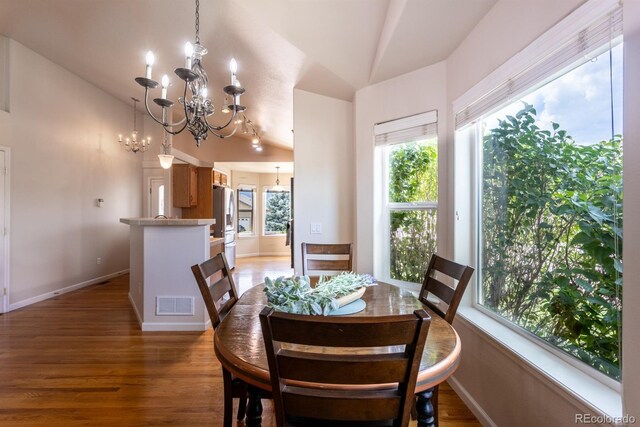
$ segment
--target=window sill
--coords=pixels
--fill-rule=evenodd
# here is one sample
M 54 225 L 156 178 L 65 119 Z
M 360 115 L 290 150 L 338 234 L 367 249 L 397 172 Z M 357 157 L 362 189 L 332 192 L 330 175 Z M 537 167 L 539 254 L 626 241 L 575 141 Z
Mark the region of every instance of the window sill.
M 286 234 L 263 234 L 262 237 L 268 237 L 266 238 L 273 237 L 286 237 Z
M 238 239 L 242 240 L 247 239 L 253 239 L 257 237 L 259 237 L 255 234 L 240 234 L 238 233 L 237 235 Z
M 517 333 L 479 310 L 468 306 L 460 306 L 457 312 L 456 321 L 463 321 L 493 341 L 498 348 L 514 356 L 516 362 L 526 366 L 532 374 L 558 387 L 563 391 L 589 407 L 596 413 L 614 418 L 622 416 L 622 401 L 620 392 L 599 381 L 595 378 L 566 362 L 542 346 Z

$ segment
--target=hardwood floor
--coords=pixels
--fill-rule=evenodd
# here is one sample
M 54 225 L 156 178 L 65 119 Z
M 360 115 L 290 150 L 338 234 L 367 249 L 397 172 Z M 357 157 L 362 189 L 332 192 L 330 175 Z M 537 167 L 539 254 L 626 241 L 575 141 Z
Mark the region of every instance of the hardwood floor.
M 213 353 L 211 328 L 208 332 L 141 332 L 135 315 L 127 297 L 129 276 L 125 275 L 102 284 L 95 285 L 8 313 L 0 315 L 0 425 L 5 426 L 218 426 L 222 425 L 222 381 L 220 367 Z M 243 289 L 261 283 L 265 275 L 276 276 L 290 273 L 288 258 L 239 258 L 234 276 Z M 447 384 L 440 388 L 441 427 L 480 425 Z M 275 426 L 270 402 L 264 402 L 263 427 Z

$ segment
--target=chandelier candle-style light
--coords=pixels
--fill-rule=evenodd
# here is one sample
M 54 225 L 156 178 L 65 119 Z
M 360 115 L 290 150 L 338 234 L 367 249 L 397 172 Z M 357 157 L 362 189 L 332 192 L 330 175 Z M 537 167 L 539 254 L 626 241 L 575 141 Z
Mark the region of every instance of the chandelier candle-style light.
M 226 138 L 234 135 L 237 129 L 237 123 L 236 116 L 247 108 L 240 104 L 240 97 L 245 91 L 236 77 L 237 63 L 235 59 L 230 60 L 230 84 L 222 88 L 226 95 L 225 100 L 230 99 L 232 103 L 222 106 L 222 112 L 229 110 L 232 114 L 225 124 L 218 126 L 210 124 L 208 120 L 215 112 L 213 101 L 209 98 L 208 87 L 208 77 L 201 63 L 202 57 L 207 53 L 207 49 L 200 44 L 199 31 L 199 0 L 196 0 L 195 25 L 195 45 L 187 42 L 184 49 L 185 57 L 184 67 L 177 68 L 173 71 L 184 83 L 184 95 L 177 100 L 182 106 L 184 116 L 182 120 L 172 123 L 168 122 L 169 110 L 175 103 L 167 98 L 167 90 L 170 83 L 168 75 L 164 75 L 161 80 L 161 96 L 152 100 L 162 108 L 162 114 L 159 119 L 150 111 L 148 101 L 149 90 L 158 87 L 158 82 L 152 79 L 152 68 L 155 58 L 150 50 L 146 56 L 146 70 L 145 77 L 138 77 L 134 80 L 145 88 L 145 105 L 147 113 L 169 133 L 175 135 L 187 129 L 193 136 L 198 147 L 202 140 L 206 140 L 209 133 L 220 138 Z M 220 132 L 229 127 L 230 132 L 226 134 Z
M 122 144 L 124 149 L 127 151 L 135 153 L 141 152 L 145 152 L 148 148 L 151 143 L 151 137 L 141 139 L 143 140 L 138 141 L 137 120 L 137 116 L 136 107 L 139 100 L 133 97 L 132 96 L 133 104 L 133 109 L 134 125 L 132 133 L 130 138 L 128 137 L 123 140 L 122 134 L 118 135 L 118 142 Z

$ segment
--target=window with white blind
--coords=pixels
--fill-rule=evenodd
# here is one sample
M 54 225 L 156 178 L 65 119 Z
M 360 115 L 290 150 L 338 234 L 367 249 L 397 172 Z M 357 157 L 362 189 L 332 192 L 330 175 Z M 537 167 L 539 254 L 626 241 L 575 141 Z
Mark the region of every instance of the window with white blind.
M 382 237 L 377 242 L 381 265 L 377 269 L 380 273 L 381 279 L 392 283 L 413 285 L 422 282 L 430 258 L 437 248 L 438 174 L 437 111 L 429 112 L 375 125 L 374 131 L 376 148 L 380 163 L 379 168 L 382 178 L 379 182 L 379 189 L 381 208 Z
M 590 367 L 615 380 L 620 380 L 620 366 L 622 295 L 622 39 L 622 11 L 617 2 L 604 0 L 589 2 L 495 73 L 485 82 L 454 104 L 456 115 L 456 146 L 469 145 L 476 169 L 470 180 L 476 184 L 457 186 L 456 209 L 464 217 L 464 206 L 469 206 L 477 224 L 465 229 L 474 231 L 469 250 L 475 252 L 476 278 L 475 306 L 522 335 L 539 343 L 585 371 Z M 465 248 L 456 248 L 457 255 Z

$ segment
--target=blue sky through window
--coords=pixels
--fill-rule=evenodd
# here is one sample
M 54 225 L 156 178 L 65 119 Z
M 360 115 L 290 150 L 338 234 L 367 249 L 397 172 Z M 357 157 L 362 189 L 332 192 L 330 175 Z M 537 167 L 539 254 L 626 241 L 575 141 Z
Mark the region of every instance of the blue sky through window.
M 610 75 L 610 63 L 609 50 L 541 87 L 485 119 L 485 129 L 490 129 L 497 125 L 497 120 L 502 119 L 507 115 L 515 115 L 523 106 L 522 102 L 532 104 L 537 112 L 538 126 L 545 129 L 552 130 L 551 122 L 556 122 L 579 144 L 589 144 L 611 139 L 611 99 L 614 107 L 613 122 L 614 134 L 622 134 L 622 42 L 611 49 L 611 79 Z M 610 80 L 613 84 L 613 99 L 611 96 Z

